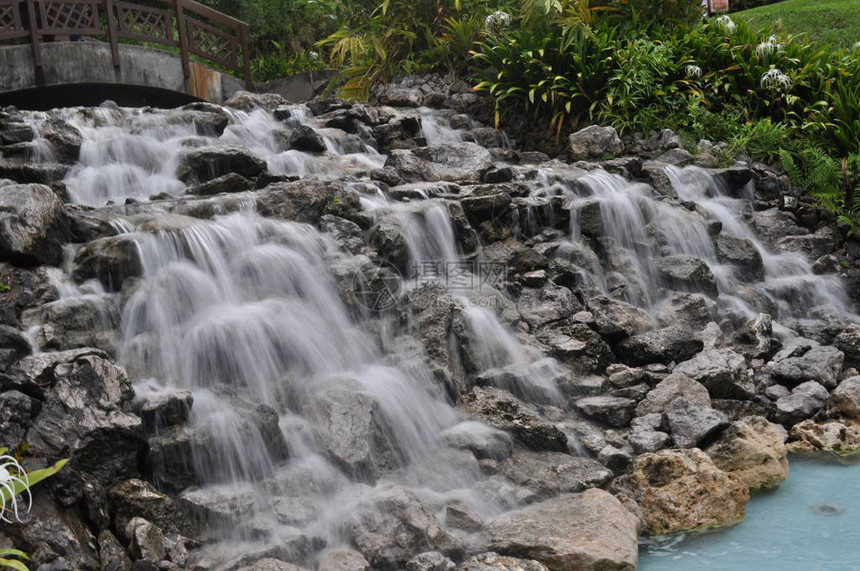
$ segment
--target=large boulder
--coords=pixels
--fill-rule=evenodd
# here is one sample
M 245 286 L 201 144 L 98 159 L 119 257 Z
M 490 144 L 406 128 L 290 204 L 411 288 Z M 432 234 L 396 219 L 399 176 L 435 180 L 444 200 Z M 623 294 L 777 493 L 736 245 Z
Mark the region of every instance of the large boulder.
M 738 476 L 721 471 L 707 455 L 697 448 L 688 449 L 666 450 L 641 455 L 634 460 L 629 473 L 617 479 L 613 486 L 617 494 L 636 502 L 641 509 L 645 524 L 643 532 L 647 535 L 661 535 L 684 531 L 691 531 L 736 524 L 744 518 L 746 504 L 749 499 L 749 489 Z
M 532 490 L 535 494 L 534 499 L 543 499 L 566 493 L 578 492 L 589 488 L 605 486 L 612 476 L 612 472 L 598 462 L 589 458 L 577 457 L 555 452 L 528 453 L 524 452 L 510 457 L 499 465 L 500 473 L 516 484 Z
M 616 352 L 624 363 L 635 366 L 653 363 L 668 363 L 688 360 L 705 347 L 702 340 L 696 337 L 687 329 L 678 325 L 672 325 L 661 329 L 649 331 L 635 335 L 620 342 Z
M 662 380 L 655 386 L 637 406 L 635 413 L 635 417 L 642 417 L 651 414 L 662 414 L 666 407 L 677 398 L 681 397 L 689 402 L 706 406 L 710 406 L 711 401 L 708 390 L 700 383 L 680 373 L 674 372 Z
M 63 203 L 55 193 L 47 186 L 39 184 L 5 184 L 0 192 L 0 258 L 21 265 L 29 266 L 42 264 L 59 265 L 63 258 L 63 245 L 71 240 L 69 221 L 65 213 Z
M 235 173 L 247 178 L 253 178 L 258 176 L 266 170 L 266 163 L 261 159 L 253 155 L 246 149 L 239 147 L 207 147 L 183 151 L 180 156 L 181 164 L 189 170 L 190 178 L 199 183 L 203 183 L 230 173 Z
M 860 423 L 850 420 L 833 420 L 817 422 L 811 419 L 807 419 L 793 426 L 789 433 L 789 440 L 787 447 L 790 452 L 801 453 L 806 453 L 823 451 L 843 455 L 855 454 L 860 448 Z
M 319 560 L 318 571 L 370 571 L 370 565 L 363 555 L 357 551 L 347 546 L 342 546 L 323 553 Z
M 661 302 L 656 308 L 654 314 L 655 319 L 662 328 L 672 325 L 680 325 L 694 331 L 700 331 L 709 323 L 713 321 L 714 317 L 711 312 L 712 301 L 702 295 L 685 292 L 678 292 Z
M 552 571 L 584 570 L 601 571 L 634 571 L 638 563 L 637 518 L 617 499 L 604 490 L 592 489 L 581 493 L 533 505 L 518 511 L 501 516 L 489 524 L 487 534 L 489 549 L 503 555 L 539 561 Z
M 604 127 L 593 125 L 575 132 L 569 136 L 568 149 L 570 159 L 574 161 L 595 158 L 612 158 L 606 155 L 621 155 L 624 151 L 624 144 L 615 129 L 608 126 Z
M 729 236 L 721 234 L 717 236 L 715 242 L 717 257 L 721 262 L 736 265 L 738 276 L 747 281 L 759 281 L 764 279 L 764 268 L 762 256 L 758 249 L 751 240 Z
M 113 518 L 113 527 L 118 530 L 124 530 L 134 517 L 142 517 L 155 524 L 166 533 L 177 533 L 187 537 L 197 537 L 201 531 L 199 524 L 182 512 L 171 497 L 160 492 L 150 483 L 139 479 L 128 479 L 111 488 L 108 492 L 108 500 Z
M 140 255 L 140 248 L 136 236 L 127 234 L 103 238 L 88 243 L 78 251 L 74 259 L 72 275 L 78 282 L 96 278 L 108 291 L 119 291 L 127 278 L 140 277 L 143 271 Z
M 776 249 L 778 241 L 785 236 L 796 236 L 808 234 L 808 230 L 798 225 L 793 214 L 785 211 L 773 209 L 769 209 L 764 211 L 753 213 L 751 220 L 751 224 L 753 228 L 762 240 L 772 249 Z
M 860 421 L 860 376 L 855 375 L 844 380 L 831 392 L 827 405 L 828 416 L 849 419 Z
M 596 331 L 609 340 L 616 341 L 622 340 L 634 335 L 650 331 L 653 327 L 653 322 L 650 315 L 645 311 L 627 303 L 601 295 L 589 299 L 586 304 L 586 308 L 594 316 L 594 327 Z
M 538 451 L 548 451 L 567 452 L 567 436 L 551 423 L 541 418 L 524 403 L 505 390 L 492 387 L 476 387 L 463 398 L 463 406 L 471 415 L 501 430 L 509 432 L 530 449 Z
M 552 284 L 548 284 L 540 288 L 524 288 L 517 303 L 517 307 L 523 320 L 534 328 L 550 323 L 557 322 L 565 319 L 582 308 L 581 304 L 573 293 L 568 288 Z
M 823 408 L 827 402 L 829 395 L 827 391 L 820 383 L 813 381 L 807 381 L 792 389 L 791 393 L 782 397 L 777 400 L 773 417 L 775 421 L 787 426 L 791 426 L 810 417 Z
M 673 400 L 664 410 L 664 417 L 670 433 L 676 445 L 682 448 L 690 448 L 695 447 L 711 439 L 729 424 L 728 418 L 722 412 L 715 410 L 709 406 L 688 401 L 682 397 Z
M 448 181 L 452 182 L 465 181 L 479 181 L 483 172 L 491 168 L 493 164 L 489 153 L 485 148 L 473 143 L 466 142 L 431 146 L 409 151 L 399 150 L 391 152 L 384 166 L 394 168 L 405 182 L 432 181 Z
M 114 352 L 117 333 L 116 329 L 120 320 L 114 297 L 109 295 L 103 296 L 85 296 L 68 298 L 45 304 L 37 308 L 23 312 L 21 321 L 28 329 L 36 327 L 35 341 L 44 350 L 61 350 L 90 347 L 98 348 L 110 353 Z
M 748 399 L 755 394 L 755 387 L 743 356 L 730 349 L 711 349 L 698 354 L 691 359 L 680 363 L 673 369 L 673 373 L 681 373 L 699 382 L 707 388 L 712 398 L 727 399 Z
M 715 279 L 708 264 L 703 260 L 690 255 L 680 254 L 663 257 L 656 261 L 656 267 L 662 279 L 668 284 L 671 289 L 704 293 L 712 297 L 716 297 L 718 293 Z
M 455 539 L 443 529 L 431 511 L 423 505 L 414 492 L 390 485 L 378 488 L 363 498 L 345 525 L 354 544 L 376 570 L 400 570 L 415 554 L 427 551 L 439 551 L 445 554 L 457 554 L 460 549 Z
M 725 471 L 736 475 L 752 490 L 775 487 L 788 477 L 789 467 L 785 442 L 787 434 L 781 426 L 768 422 L 765 418 L 758 416 L 750 416 L 733 423 L 723 432 L 719 438 L 704 450 L 712 460 L 716 466 Z
M 828 346 L 811 345 L 813 341 L 808 344 L 800 343 L 782 350 L 775 354 L 769 366 L 771 374 L 777 381 L 790 387 L 795 386 L 807 381 L 815 381 L 827 388 L 835 388 L 842 370 L 844 361 L 844 354 L 834 347 Z
M 589 417 L 599 420 L 615 427 L 623 427 L 628 425 L 633 416 L 637 403 L 634 399 L 612 396 L 591 396 L 578 399 L 575 401 L 576 408 Z

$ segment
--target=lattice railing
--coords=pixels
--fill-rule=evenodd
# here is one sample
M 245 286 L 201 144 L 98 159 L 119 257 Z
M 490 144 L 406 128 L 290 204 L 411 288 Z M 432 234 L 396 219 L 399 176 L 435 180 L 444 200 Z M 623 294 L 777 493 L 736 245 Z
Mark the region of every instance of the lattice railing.
M 34 62 L 37 68 L 41 66 L 40 43 L 65 39 L 77 39 L 106 40 L 110 42 L 114 65 L 119 66 L 118 40 L 131 40 L 179 48 L 182 63 L 186 78 L 190 76 L 189 53 L 244 77 L 247 87 L 251 88 L 250 65 L 248 58 L 248 25 L 191 0 L 163 0 L 164 7 L 145 6 L 117 0 L 0 0 L 0 43 L 21 43 L 25 39 L 33 45 Z

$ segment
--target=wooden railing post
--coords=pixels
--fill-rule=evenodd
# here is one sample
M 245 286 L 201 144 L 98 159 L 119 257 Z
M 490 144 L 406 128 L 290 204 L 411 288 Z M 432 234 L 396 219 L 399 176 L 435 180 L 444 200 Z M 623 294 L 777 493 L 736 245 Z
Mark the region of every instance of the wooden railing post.
M 174 0 L 180 47 L 180 53 L 184 76 L 187 80 L 190 76 L 190 67 L 188 49 L 187 29 L 183 7 L 183 0 Z
M 245 86 L 248 91 L 253 91 L 253 84 L 251 75 L 250 62 L 248 35 L 249 26 L 246 24 L 242 24 L 240 28 L 241 42 L 242 56 L 243 60 L 242 67 L 245 78 Z
M 118 45 L 116 16 L 114 10 L 113 0 L 104 0 L 106 15 L 106 19 L 108 30 L 108 34 L 114 68 L 118 68 L 120 64 Z
M 40 41 L 41 37 L 38 28 L 38 24 L 36 18 L 35 0 L 27 0 L 28 15 L 30 30 L 30 35 L 33 53 L 34 64 L 36 68 L 41 68 L 41 60 Z

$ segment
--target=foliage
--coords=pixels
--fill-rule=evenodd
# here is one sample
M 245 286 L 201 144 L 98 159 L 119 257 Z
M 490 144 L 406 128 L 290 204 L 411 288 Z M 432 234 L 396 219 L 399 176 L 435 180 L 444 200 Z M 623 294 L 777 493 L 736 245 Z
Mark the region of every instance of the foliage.
M 27 567 L 21 560 L 28 560 L 29 558 L 24 552 L 14 549 L 0 549 L 0 567 L 12 569 L 19 571 L 28 571 Z M 18 559 L 11 559 L 8 557 L 13 557 Z
M 780 165 L 794 183 L 806 186 L 821 208 L 838 217 L 840 221 L 848 223 L 853 229 L 860 226 L 860 153 L 838 160 L 817 149 L 805 149 L 794 154 L 784 150 L 779 151 Z
M 31 501 L 30 488 L 41 481 L 57 473 L 67 463 L 68 459 L 58 461 L 54 465 L 27 473 L 19 463 L 17 458 L 7 454 L 8 448 L 0 448 L 0 521 L 12 522 L 7 516 L 9 512 L 16 520 L 20 521 L 17 497 L 25 493 L 28 501 L 28 512 Z
M 11 286 L 3 282 L 0 282 L 0 293 L 5 293 L 11 290 Z
M 272 41 L 273 51 L 267 53 L 258 57 L 252 61 L 251 71 L 254 81 L 269 81 L 295 74 L 315 70 L 327 69 L 326 62 L 314 51 L 306 51 L 294 52 L 279 42 Z

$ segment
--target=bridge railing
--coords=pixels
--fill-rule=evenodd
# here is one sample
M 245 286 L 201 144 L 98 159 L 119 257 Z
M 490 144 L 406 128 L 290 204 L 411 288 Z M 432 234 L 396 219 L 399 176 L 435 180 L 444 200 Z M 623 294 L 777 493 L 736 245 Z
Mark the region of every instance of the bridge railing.
M 120 40 L 129 40 L 178 48 L 186 78 L 190 77 L 189 53 L 218 65 L 243 78 L 248 88 L 252 88 L 248 44 L 248 25 L 192 0 L 152 0 L 149 5 L 138 4 L 117 0 L 0 0 L 0 43 L 32 43 L 34 64 L 37 68 L 41 67 L 41 43 L 66 36 L 75 39 L 102 38 L 110 43 L 114 67 L 120 65 L 118 44 Z

